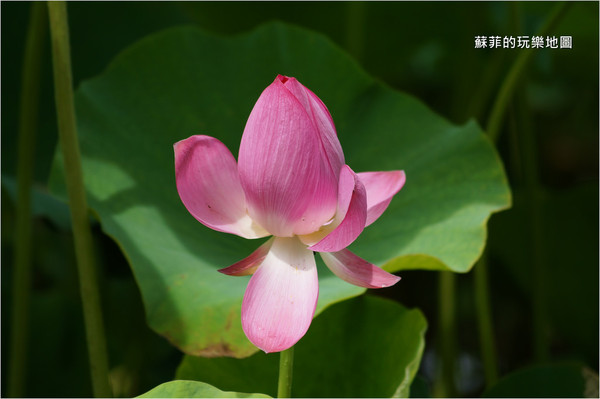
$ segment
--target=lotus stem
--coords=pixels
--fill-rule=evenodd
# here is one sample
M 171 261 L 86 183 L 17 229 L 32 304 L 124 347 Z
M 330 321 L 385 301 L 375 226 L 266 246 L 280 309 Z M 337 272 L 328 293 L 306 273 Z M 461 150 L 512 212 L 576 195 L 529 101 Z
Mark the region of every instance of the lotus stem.
M 33 178 L 35 143 L 35 134 L 37 129 L 40 81 L 40 61 L 44 46 L 44 41 L 47 29 L 46 9 L 44 3 L 33 2 L 31 6 L 24 54 L 19 123 L 17 178 L 16 224 L 15 243 L 15 257 L 13 281 L 12 287 L 13 293 L 13 306 L 11 318 L 10 365 L 8 369 L 8 397 L 25 397 L 24 386 L 27 357 L 27 343 L 29 335 L 29 314 L 31 287 L 31 248 L 32 244 L 31 217 L 31 187 Z
M 364 50 L 365 22 L 367 14 L 368 3 L 360 1 L 347 2 L 347 7 L 346 11 L 347 15 L 346 22 L 346 47 L 348 51 L 358 62 L 362 61 Z
M 515 155 L 521 167 L 521 174 L 520 178 L 526 194 L 524 201 L 529 219 L 529 231 L 532 274 L 532 300 L 533 330 L 532 340 L 536 362 L 548 362 L 548 315 L 545 303 L 546 294 L 546 273 L 544 269 L 544 254 L 542 240 L 543 236 L 541 211 L 542 203 L 538 170 L 538 157 L 535 133 L 532 127 L 532 120 L 522 90 L 515 95 L 515 104 L 512 109 L 513 120 L 510 138 L 513 143 Z
M 497 142 L 501 129 L 507 106 L 513 95 L 516 85 L 523 73 L 526 69 L 536 49 L 529 48 L 520 50 L 519 55 L 509 71 L 503 82 L 498 95 L 494 103 L 488 122 L 486 130 L 492 141 Z M 556 5 L 548 17 L 543 25 L 534 36 L 545 36 L 553 30 L 564 15 L 570 6 L 572 2 L 561 2 Z
M 486 378 L 486 387 L 492 385 L 498 378 L 496 352 L 494 346 L 494 341 L 488 280 L 486 254 L 484 253 L 475 268 L 475 291 L 483 361 Z M 507 107 L 513 96 L 516 86 L 530 62 L 535 50 L 530 48 L 521 51 L 508 73 L 501 86 L 491 111 L 486 130 L 490 138 L 494 143 L 498 141 Z M 536 32 L 535 36 L 546 36 L 555 28 L 570 6 L 571 2 L 562 2 L 557 4 L 547 17 L 545 22 L 540 29 Z
M 456 396 L 456 390 L 454 382 L 454 375 L 455 359 L 457 351 L 456 344 L 456 330 L 455 293 L 456 277 L 453 272 L 439 272 L 439 294 L 438 298 L 439 314 L 439 329 L 438 336 L 440 359 L 440 379 L 435 388 L 435 394 L 439 397 L 452 397 Z
M 55 93 L 60 144 L 64 161 L 65 176 L 71 215 L 83 310 L 93 389 L 95 397 L 112 397 L 108 374 L 108 362 L 97 280 L 93 254 L 92 234 L 90 229 L 77 134 L 73 95 L 67 10 L 65 1 L 49 1 L 48 6 L 53 58 Z
M 294 346 L 284 351 L 280 352 L 280 365 L 279 370 L 278 391 L 277 398 L 291 398 L 291 392 L 293 372 Z
M 475 298 L 479 327 L 480 341 L 486 388 L 491 386 L 498 380 L 497 362 L 497 358 L 495 346 L 495 340 L 493 328 L 492 313 L 490 300 L 487 270 L 487 256 L 485 251 L 481 258 L 475 266 L 474 270 Z

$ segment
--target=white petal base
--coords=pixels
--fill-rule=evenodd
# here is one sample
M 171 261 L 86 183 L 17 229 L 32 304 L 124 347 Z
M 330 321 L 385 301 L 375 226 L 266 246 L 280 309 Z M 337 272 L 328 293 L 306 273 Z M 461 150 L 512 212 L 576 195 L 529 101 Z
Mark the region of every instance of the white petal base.
M 254 345 L 266 352 L 278 352 L 290 348 L 305 334 L 309 327 L 315 311 L 318 297 L 318 283 L 317 270 L 313 252 L 308 250 L 305 244 L 296 238 L 288 238 L 276 237 L 269 252 L 250 280 L 244 296 L 242 307 L 242 327 L 248 338 Z

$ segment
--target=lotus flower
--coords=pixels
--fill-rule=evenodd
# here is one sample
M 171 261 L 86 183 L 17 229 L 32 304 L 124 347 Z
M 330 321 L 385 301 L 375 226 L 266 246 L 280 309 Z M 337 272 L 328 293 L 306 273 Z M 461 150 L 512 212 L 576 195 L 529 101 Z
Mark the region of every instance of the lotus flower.
M 370 288 L 388 287 L 398 282 L 399 278 L 362 259 L 346 249 L 362 231 L 382 214 L 405 181 L 404 171 L 355 173 L 346 163 L 329 110 L 318 97 L 294 78 L 279 75 L 262 93 L 250 114 L 241 140 L 238 163 L 224 144 L 215 138 L 202 135 L 192 136 L 174 144 L 177 189 L 184 205 L 195 218 L 209 228 L 249 239 L 273 236 L 245 259 L 218 271 L 235 276 L 252 274 L 243 299 L 241 316 L 243 330 L 250 341 L 265 352 L 277 352 L 290 348 L 306 333 L 314 315 L 318 297 L 318 280 L 314 252 L 318 252 L 329 269 L 340 278 L 354 285 Z

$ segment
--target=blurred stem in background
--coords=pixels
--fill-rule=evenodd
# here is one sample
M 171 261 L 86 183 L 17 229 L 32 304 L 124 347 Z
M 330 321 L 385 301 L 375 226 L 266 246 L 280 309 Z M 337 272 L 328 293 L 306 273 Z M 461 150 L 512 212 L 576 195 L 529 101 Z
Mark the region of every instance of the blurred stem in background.
M 530 239 L 532 275 L 532 287 L 533 301 L 532 305 L 533 323 L 533 341 L 534 355 L 536 362 L 544 362 L 548 360 L 549 351 L 548 328 L 549 324 L 547 310 L 545 305 L 546 289 L 542 243 L 541 189 L 538 174 L 537 148 L 535 134 L 532 124 L 531 116 L 525 99 L 523 90 L 519 90 L 516 94 L 511 109 L 511 124 L 510 135 L 511 147 L 515 152 L 514 157 L 518 159 L 520 183 L 524 188 L 529 230 L 528 235 Z
M 362 59 L 364 49 L 365 31 L 365 22 L 368 3 L 363 1 L 351 1 L 346 3 L 347 7 L 346 44 L 346 48 L 351 55 L 360 63 Z
M 518 56 L 505 78 L 493 105 L 491 113 L 488 120 L 486 131 L 493 142 L 497 142 L 501 130 L 505 112 L 508 105 L 511 99 L 516 86 L 522 74 L 527 67 L 536 49 L 531 48 L 520 50 Z M 565 14 L 571 4 L 570 2 L 561 2 L 556 5 L 541 28 L 536 32 L 535 36 L 546 36 L 553 30 L 561 19 Z
M 531 235 L 533 251 L 532 265 L 535 284 L 533 295 L 533 310 L 534 328 L 533 337 L 536 361 L 544 361 L 548 354 L 548 345 L 546 332 L 547 322 L 547 314 L 544 304 L 545 293 L 544 288 L 543 266 L 541 258 L 539 200 L 539 194 L 535 155 L 535 143 L 532 129 L 528 128 L 522 111 L 518 121 L 522 130 L 516 145 L 521 148 L 520 161 L 523 165 L 523 176 L 531 218 Z M 435 386 L 435 396 L 456 396 L 453 373 L 456 353 L 456 333 L 454 301 L 455 276 L 440 272 L 439 283 L 439 351 L 441 358 L 441 378 Z M 485 377 L 485 384 L 488 388 L 498 380 L 497 362 L 490 297 L 487 266 L 487 255 L 485 251 L 474 268 L 475 299 L 480 335 L 481 354 Z M 498 141 L 507 107 L 511 100 L 517 84 L 531 61 L 534 49 L 523 49 L 518 55 L 501 85 L 490 112 L 486 130 L 494 143 Z M 482 108 L 491 94 L 496 79 L 501 72 L 503 53 L 499 52 L 492 56 L 490 68 L 486 69 L 482 85 L 479 86 L 468 107 L 469 115 L 480 115 Z M 571 5 L 563 2 L 556 5 L 535 35 L 544 37 L 552 31 Z M 513 3 L 510 9 L 512 30 L 520 31 L 518 5 Z M 525 154 L 534 154 L 531 158 Z
M 85 194 L 76 127 L 72 85 L 72 80 L 68 24 L 66 4 L 62 1 L 50 1 L 48 5 L 53 58 L 55 91 L 60 147 L 62 151 L 67 188 L 72 221 L 79 278 L 91 372 L 93 391 L 96 397 L 112 397 L 109 383 L 107 354 L 96 273 L 93 254 L 92 239 L 88 216 L 88 209 Z
M 532 346 L 534 350 L 534 359 L 539 363 L 548 361 L 549 349 L 549 338 L 547 332 L 549 325 L 547 311 L 544 301 L 546 294 L 545 274 L 543 270 L 542 229 L 541 202 L 540 193 L 541 187 L 539 183 L 537 147 L 532 117 L 525 96 L 525 91 L 522 86 L 514 94 L 509 117 L 508 140 L 515 172 L 515 183 L 523 187 L 526 201 L 527 214 L 530 219 L 527 224 L 529 228 L 528 233 L 531 258 L 529 260 L 532 270 L 533 293 L 532 310 L 533 319 Z M 522 33 L 520 12 L 518 4 L 511 3 L 513 11 L 515 31 Z M 543 28 L 553 29 L 552 25 Z M 560 16 L 560 12 L 554 15 Z
M 495 340 L 493 327 L 492 312 L 490 298 L 488 276 L 487 252 L 485 250 L 480 260 L 476 263 L 474 273 L 476 311 L 477 311 L 479 331 L 482 359 L 484 370 L 486 388 L 492 386 L 498 380 L 497 357 L 495 346 Z
M 438 318 L 439 327 L 437 340 L 439 347 L 441 361 L 438 370 L 438 380 L 434 387 L 434 396 L 439 397 L 455 397 L 457 394 L 454 382 L 454 370 L 456 362 L 455 360 L 457 351 L 456 338 L 455 292 L 456 278 L 454 272 L 439 272 L 438 289 L 438 307 L 439 311 Z
M 484 254 L 474 269 L 475 281 L 476 304 L 480 328 L 481 348 L 487 388 L 497 380 L 497 362 L 494 342 L 489 287 L 487 273 L 487 262 Z M 528 66 L 533 54 L 534 50 L 530 48 L 521 51 L 502 83 L 498 94 L 492 107 L 486 130 L 490 138 L 495 144 L 498 140 L 507 107 L 512 98 L 517 84 Z M 547 350 L 547 344 L 545 340 L 545 312 L 543 308 L 543 284 L 539 283 L 534 292 L 534 331 L 536 353 L 543 357 Z M 565 2 L 557 4 L 547 18 L 545 22 L 535 35 L 544 37 L 552 31 L 566 12 L 570 4 Z M 539 259 L 533 259 L 534 279 L 536 279 L 537 273 L 543 274 L 542 266 Z M 532 131 L 522 133 L 518 136 L 531 135 Z M 533 140 L 527 145 L 534 145 Z M 528 166 L 535 168 L 535 163 Z M 536 150 L 530 148 L 526 150 Z
M 294 345 L 288 349 L 281 352 L 280 353 L 279 379 L 278 382 L 278 398 L 291 398 L 291 392 L 293 373 Z
M 24 53 L 19 116 L 19 134 L 17 154 L 17 187 L 15 259 L 12 289 L 13 293 L 13 305 L 11 321 L 10 361 L 8 383 L 8 397 L 25 397 L 24 385 L 28 346 L 31 285 L 32 244 L 31 193 L 35 155 L 35 135 L 37 131 L 41 61 L 47 29 L 46 8 L 44 2 L 33 2 L 30 6 L 30 13 Z

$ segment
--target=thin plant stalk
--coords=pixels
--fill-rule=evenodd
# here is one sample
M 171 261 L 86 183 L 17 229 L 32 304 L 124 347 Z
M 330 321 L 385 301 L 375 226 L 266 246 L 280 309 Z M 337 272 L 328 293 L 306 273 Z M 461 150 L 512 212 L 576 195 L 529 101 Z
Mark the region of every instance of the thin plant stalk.
M 31 288 L 32 239 L 31 212 L 31 189 L 35 161 L 35 134 L 37 129 L 39 98 L 41 61 L 47 29 L 46 9 L 44 3 L 32 2 L 31 6 L 24 54 L 19 117 L 19 134 L 17 154 L 17 193 L 14 273 L 12 286 L 13 294 L 13 304 L 11 324 L 10 358 L 8 372 L 8 397 L 25 397 L 24 386 L 27 357 L 27 343 L 29 335 L 29 312 Z
M 367 12 L 368 3 L 360 1 L 347 2 L 346 35 L 346 47 L 356 60 L 360 62 L 362 60 L 364 49 L 365 23 Z
M 484 253 L 474 268 L 475 299 L 478 318 L 480 341 L 486 388 L 492 386 L 498 380 L 497 361 L 497 356 L 496 352 L 489 290 L 487 257 L 485 251 Z
M 454 372 L 456 352 L 455 294 L 456 278 L 454 272 L 438 272 L 439 280 L 438 296 L 439 318 L 439 328 L 438 339 L 440 351 L 440 365 L 439 372 L 441 377 L 435 387 L 435 397 L 452 397 L 456 396 L 456 388 L 454 382 Z
M 278 398 L 291 398 L 291 392 L 293 372 L 294 346 L 284 351 L 280 352 L 279 381 L 278 379 Z
M 516 150 L 521 166 L 521 182 L 524 188 L 527 213 L 529 217 L 529 230 L 532 273 L 532 294 L 533 334 L 532 339 L 535 359 L 539 362 L 544 362 L 548 360 L 548 338 L 547 334 L 548 318 L 547 309 L 545 305 L 546 289 L 546 274 L 544 270 L 544 255 L 542 241 L 542 217 L 541 213 L 542 201 L 539 181 L 537 147 L 531 117 L 522 91 L 515 94 L 515 107 L 513 105 L 514 125 L 512 130 L 517 134 L 511 134 L 510 139 L 514 142 L 513 146 Z
M 475 267 L 475 288 L 482 354 L 486 378 L 486 385 L 490 386 L 497 378 L 497 358 L 494 343 L 491 306 L 489 296 L 489 286 L 487 274 L 487 263 L 485 253 Z M 511 100 L 517 84 L 529 65 L 535 50 L 530 48 L 521 51 L 509 71 L 500 88 L 499 93 L 493 105 L 486 128 L 487 133 L 495 144 L 498 140 L 507 106 Z M 570 6 L 569 2 L 557 3 L 542 26 L 535 35 L 545 37 L 555 28 Z
M 521 49 L 517 58 L 508 73 L 501 86 L 491 111 L 486 130 L 492 141 L 497 142 L 501 129 L 507 106 L 511 99 L 517 84 L 536 50 L 529 47 L 529 49 Z M 536 32 L 535 36 L 546 36 L 555 28 L 570 6 L 572 2 L 561 2 L 556 5 L 541 28 Z
M 93 254 L 92 238 L 88 215 L 88 209 L 85 194 L 77 134 L 73 96 L 68 23 L 66 3 L 62 1 L 52 1 L 48 3 L 54 72 L 55 93 L 60 144 L 63 157 L 66 182 L 71 215 L 83 310 L 93 389 L 95 397 L 112 397 L 108 373 L 108 362 L 97 280 Z

